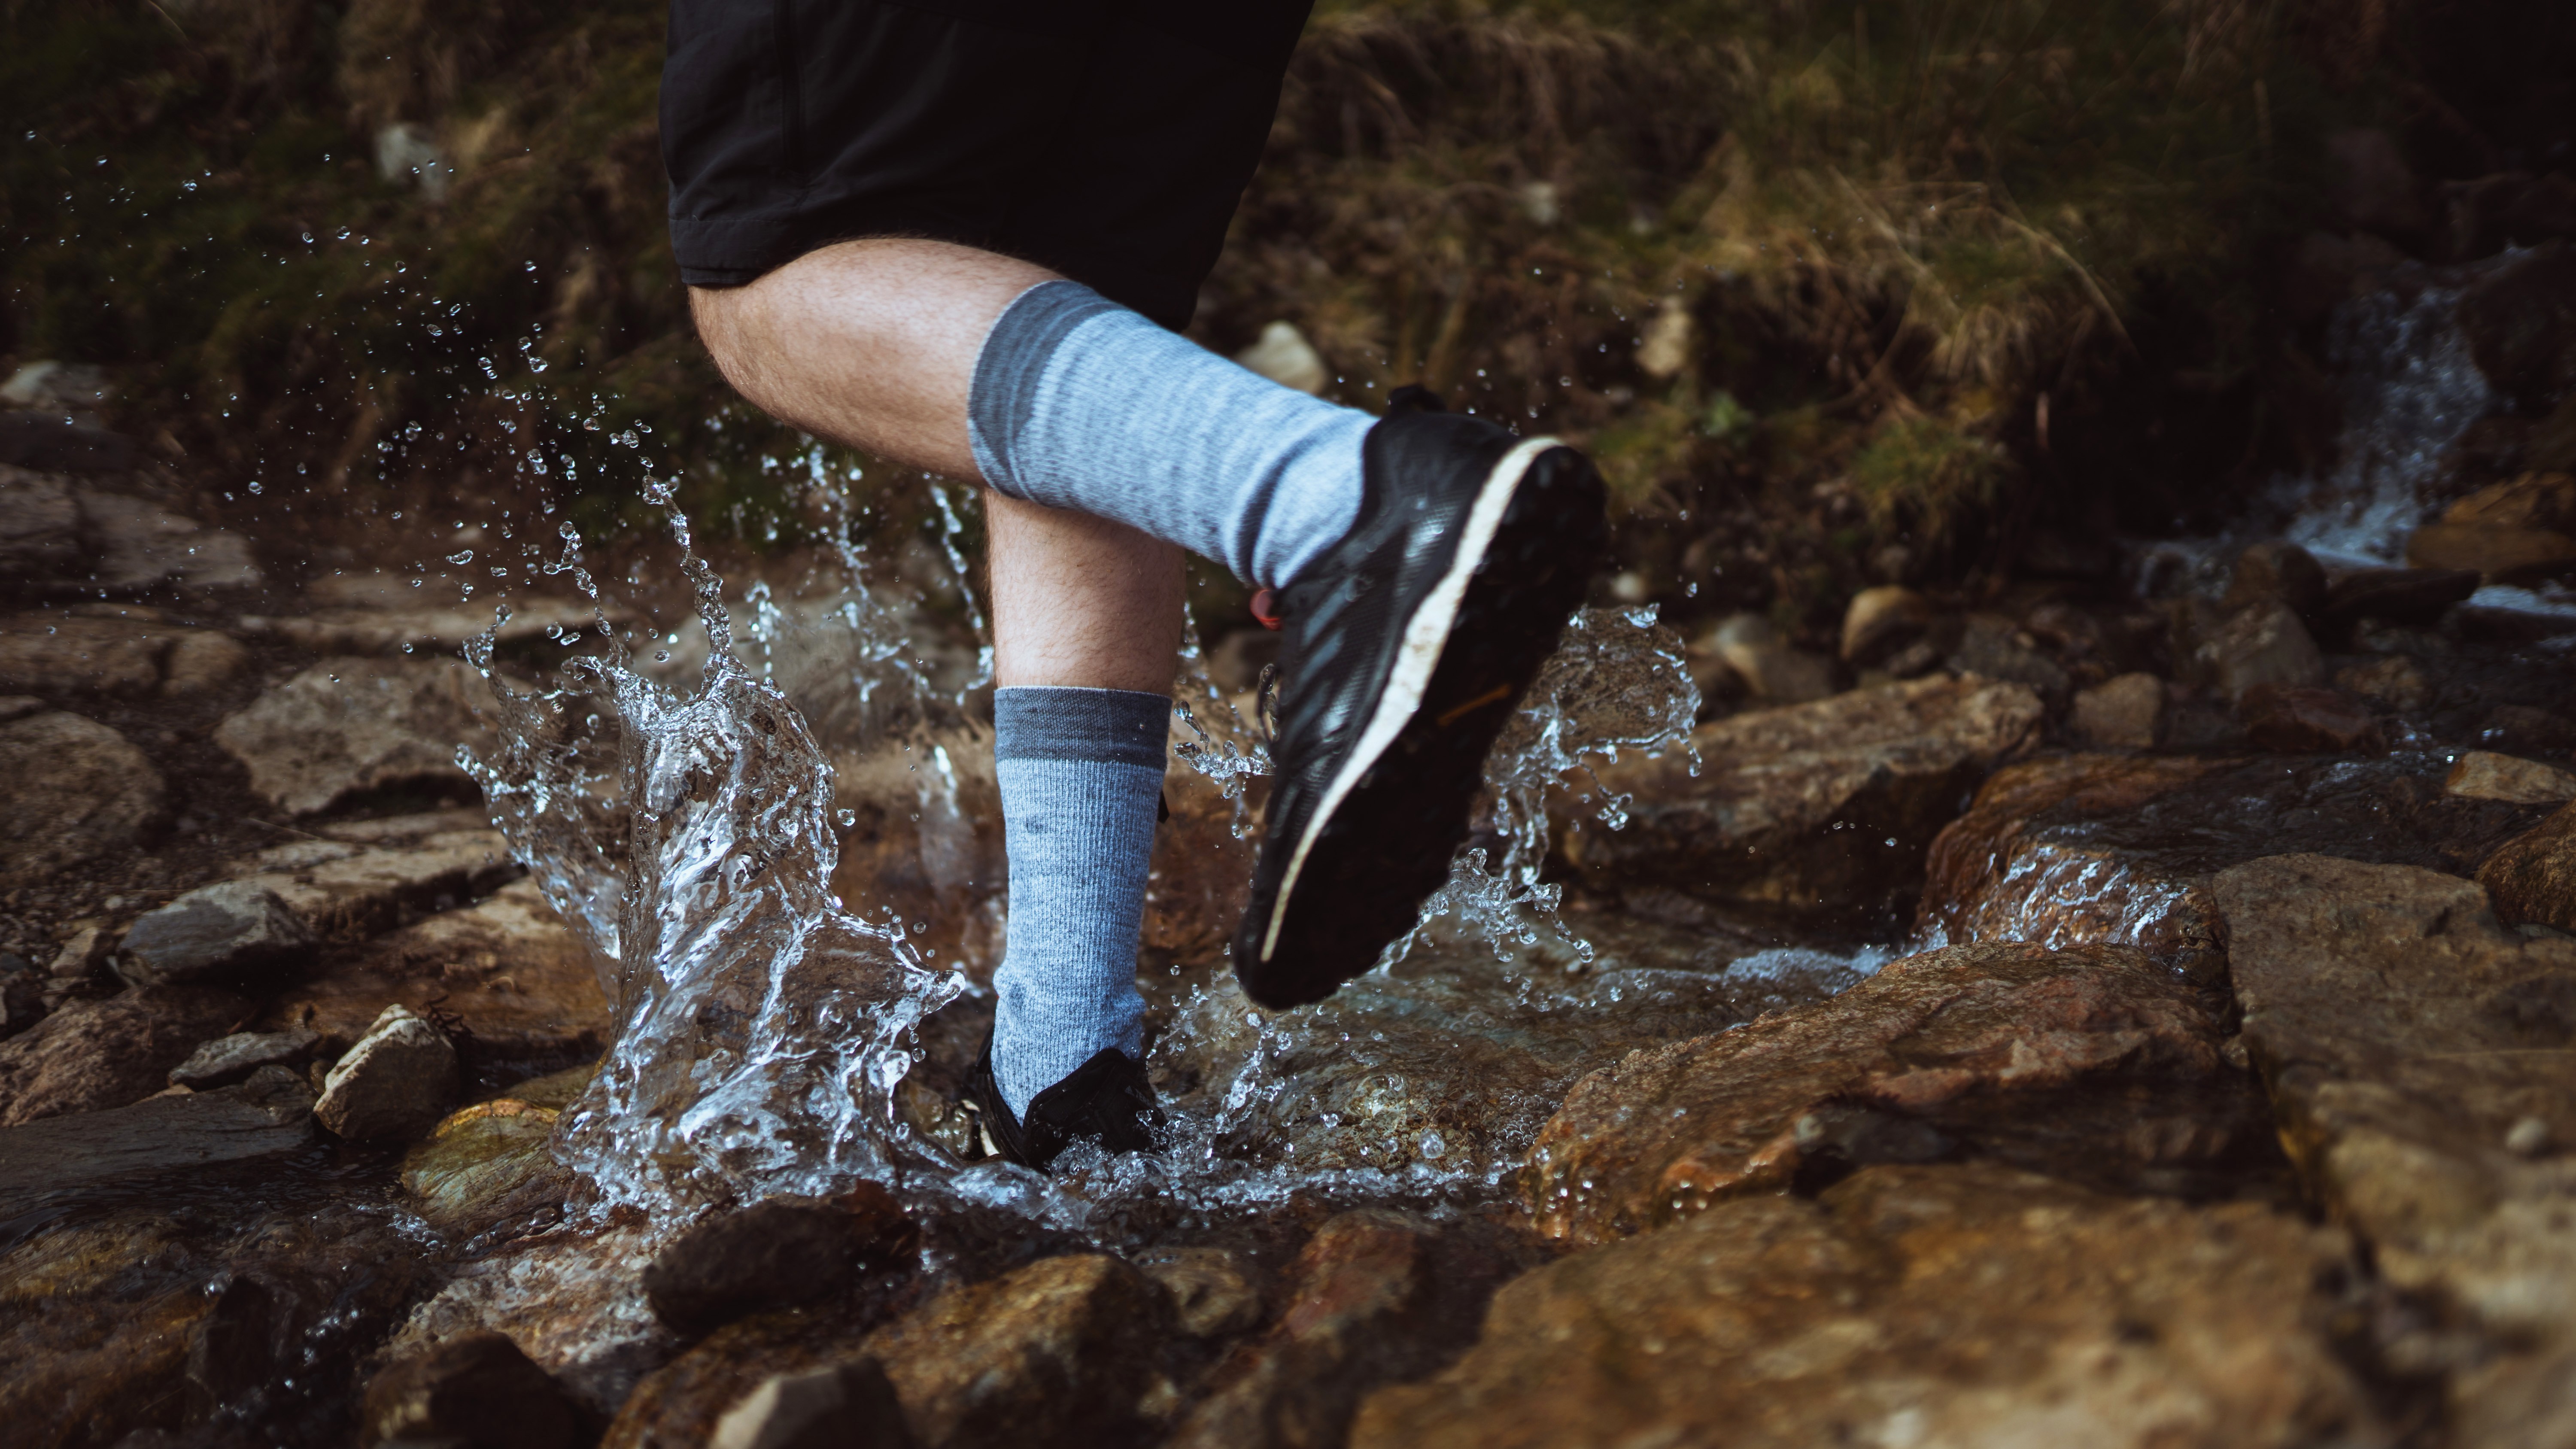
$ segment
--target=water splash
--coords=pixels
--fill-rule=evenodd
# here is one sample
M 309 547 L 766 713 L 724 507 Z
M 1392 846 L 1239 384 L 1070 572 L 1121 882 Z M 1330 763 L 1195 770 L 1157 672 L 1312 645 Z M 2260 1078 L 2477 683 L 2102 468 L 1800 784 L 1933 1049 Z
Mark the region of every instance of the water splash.
M 2462 288 L 2427 285 L 2411 294 L 2382 290 L 2339 307 L 2329 327 L 2328 356 L 2344 378 L 2345 427 L 2335 468 L 2322 480 L 2288 480 L 2275 487 L 2275 502 L 2294 512 L 2282 535 L 2330 563 L 2366 567 L 2402 563 L 2406 537 L 2425 519 L 2425 485 L 2434 479 L 2443 457 L 2469 425 L 2493 409 L 2497 401 L 2455 317 Z

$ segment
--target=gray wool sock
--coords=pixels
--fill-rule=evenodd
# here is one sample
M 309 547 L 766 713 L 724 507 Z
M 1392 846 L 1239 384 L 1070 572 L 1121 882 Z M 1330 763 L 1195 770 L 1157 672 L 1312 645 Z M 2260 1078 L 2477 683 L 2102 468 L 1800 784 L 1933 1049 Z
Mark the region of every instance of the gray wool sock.
M 1119 521 L 1223 564 L 1244 581 L 1279 587 L 1345 535 L 1358 517 L 1362 438 L 1375 419 L 1269 381 L 1069 280 L 1033 286 L 1013 301 L 987 332 L 969 389 L 970 442 L 986 482 L 1008 496 Z
M 995 693 L 996 758 L 1010 864 L 1005 960 L 994 978 L 998 996 L 992 1063 L 1002 1095 L 1015 1116 L 1024 1116 L 1030 1098 L 1065 1078 L 1104 1047 L 1115 1047 L 1141 1061 L 1144 1002 L 1135 985 L 1136 959 L 1172 703 L 1166 696 L 1131 691 L 1052 687 L 1013 687 Z

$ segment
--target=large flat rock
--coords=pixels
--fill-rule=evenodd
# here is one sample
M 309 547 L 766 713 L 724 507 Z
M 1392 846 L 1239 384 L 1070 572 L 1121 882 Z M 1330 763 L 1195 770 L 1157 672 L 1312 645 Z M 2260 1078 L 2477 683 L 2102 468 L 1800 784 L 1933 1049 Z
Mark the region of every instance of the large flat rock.
M 187 1059 L 201 1043 L 232 1032 L 251 1011 L 250 1001 L 224 990 L 193 986 L 136 987 L 110 999 L 68 1002 L 29 1030 L 0 1042 L 0 1127 L 11 1127 L 45 1118 L 126 1106 L 165 1089 L 168 1073 Z
M 1814 1200 L 1766 1195 L 1727 1201 L 1678 1225 L 1559 1261 L 1506 1285 L 1488 1308 L 1482 1340 L 1455 1366 L 1427 1382 L 1382 1390 L 1364 1404 L 1348 1440 L 1354 1449 L 1578 1449 L 1644 1445 L 2119 1446 L 2221 1449 L 2388 1442 L 2367 1390 L 2322 1334 L 2318 1282 L 2349 1269 L 2342 1235 L 2248 1203 L 2201 1209 L 2168 1200 L 2123 1200 L 1993 1166 L 1868 1168 Z
M 411 926 L 332 954 L 314 977 L 274 996 L 259 1018 L 258 1030 L 311 1029 L 326 1056 L 349 1049 L 391 1004 L 461 1023 L 476 1050 L 511 1058 L 597 1054 L 611 1027 L 610 1012 L 589 955 L 529 880 L 521 878 L 477 904 L 433 915 Z
M 2289 1154 L 2328 1211 L 2371 1243 L 2379 1269 L 2396 1286 L 2442 1299 L 2470 1317 L 2499 1349 L 2535 1346 L 2544 1356 L 2576 1353 L 2576 1023 L 2576 941 L 2530 938 L 2497 922 L 2475 883 L 2429 870 L 2299 855 L 2257 861 L 2220 874 L 2214 890 L 2226 923 L 2245 1041 L 2275 1100 Z M 2470 1424 L 2480 1404 L 2462 1396 Z M 2503 1442 L 2480 1432 L 2459 1442 Z
M 449 910 L 488 895 L 522 874 L 500 833 L 477 822 L 462 828 L 438 829 L 377 845 L 340 840 L 301 840 L 263 850 L 235 865 L 239 879 L 274 892 L 316 935 L 327 939 L 356 940 L 394 928 L 417 916 Z M 450 812 L 441 812 L 429 822 L 444 825 Z
M 1981 788 L 1972 807 L 1935 840 L 1916 922 L 1917 941 L 1927 945 L 2022 941 L 2060 947 L 2094 942 L 2133 945 L 2203 980 L 2219 976 L 2226 952 L 2209 884 L 2221 870 L 2266 856 L 2302 850 L 2385 864 L 2406 864 L 2465 874 L 2547 812 L 2544 806 L 2460 797 L 2445 790 L 2451 762 L 2444 753 L 2407 753 L 2366 760 L 2313 756 L 2250 760 L 2079 755 L 2035 759 L 2002 769 Z
M 490 689 L 476 671 L 459 660 L 343 656 L 325 660 L 273 688 L 216 727 L 215 741 L 244 765 L 255 793 L 279 808 L 298 815 L 316 813 L 352 794 L 398 785 L 426 783 L 468 789 L 472 783 L 454 761 L 460 744 L 486 742 Z
M 0 724 L 0 889 L 31 885 L 53 873 L 134 845 L 157 821 L 164 810 L 164 781 L 148 756 L 106 725 L 66 712 L 51 711 Z
M 270 1079 L 206 1092 L 160 1096 L 118 1109 L 55 1117 L 0 1129 L 0 1217 L 12 1217 L 49 1197 L 123 1179 L 275 1156 L 301 1149 L 310 1138 L 310 1097 L 282 1067 Z
M 1538 1137 L 1523 1184 L 1538 1228 L 1551 1236 L 1592 1244 L 1686 1219 L 1731 1198 L 1777 1193 L 1873 1162 L 1916 1162 L 1983 1153 L 2072 1178 L 2154 1189 L 2186 1189 L 2262 1151 L 2270 1129 L 2248 1079 L 2224 1060 L 2220 1026 L 2198 992 L 2137 950 L 2097 945 L 2056 951 L 2025 945 L 1953 947 L 1900 960 L 1838 997 L 1773 1012 L 1736 1029 L 1639 1051 L 1579 1082 Z
M 1978 780 L 2034 744 L 2045 711 L 2038 695 L 2024 685 L 1942 677 L 1855 690 L 1813 703 L 1732 716 L 1700 727 L 1694 734 L 1700 773 L 1681 750 L 1600 770 L 1603 788 L 1630 797 L 1627 828 L 1614 831 L 1588 818 L 1561 829 L 1558 847 L 1593 887 L 1616 897 L 1639 887 L 1665 887 L 1709 899 L 1754 902 L 1805 910 L 1878 900 L 1915 879 L 1934 834 L 1955 815 Z

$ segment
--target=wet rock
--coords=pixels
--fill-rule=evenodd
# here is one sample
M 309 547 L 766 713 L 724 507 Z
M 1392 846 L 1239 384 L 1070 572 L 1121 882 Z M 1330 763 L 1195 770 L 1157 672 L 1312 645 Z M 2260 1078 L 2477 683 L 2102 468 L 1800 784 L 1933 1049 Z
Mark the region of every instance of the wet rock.
M 41 1020 L 48 1010 L 43 991 L 52 978 L 14 956 L 0 955 L 0 1040 L 17 1035 Z
M 341 655 L 417 653 L 454 658 L 469 640 L 496 628 L 491 608 L 421 606 L 418 592 L 403 586 L 408 581 L 379 575 L 329 579 L 316 584 L 311 594 L 314 609 L 291 615 L 242 617 L 239 626 L 246 633 L 276 637 L 316 654 Z M 598 626 L 602 610 L 588 600 L 512 595 L 510 617 L 497 626 L 496 643 L 506 647 L 537 640 L 560 641 L 568 631 L 576 635 Z M 613 608 L 607 614 L 612 623 L 625 623 L 630 616 Z
M 2576 748 L 2576 721 L 2552 711 L 2507 703 L 2492 710 L 2476 734 L 2479 743 L 2501 751 L 2525 755 L 2562 755 Z
M 2071 722 L 2075 735 L 2096 747 L 2145 750 L 2158 744 L 2166 702 L 2165 682 L 2153 674 L 2131 672 L 2075 694 Z
M 150 691 L 162 682 L 162 659 L 172 644 L 169 630 L 122 620 L 48 613 L 15 615 L 0 623 L 0 686 L 48 693 L 79 692 L 134 694 Z
M 2072 682 L 2063 668 L 2037 649 L 2037 641 L 2010 620 L 1990 615 L 1972 615 L 1967 621 L 1958 645 L 1948 658 L 1948 667 L 1957 674 L 2026 685 L 2048 700 L 2063 704 Z
M 2376 701 L 2399 713 L 2415 713 L 2432 705 L 2435 696 L 2433 686 L 2413 658 L 2400 654 L 2386 656 L 2367 664 L 2346 667 L 2335 674 L 2334 683 L 2338 689 Z
M 1696 779 L 1681 752 L 1624 762 L 1600 773 L 1605 788 L 1634 797 L 1627 829 L 1613 832 L 1591 823 L 1561 832 L 1558 847 L 1591 884 L 1614 894 L 1653 885 L 1708 899 L 1762 902 L 1798 908 L 1860 900 L 1903 887 L 1918 869 L 1922 851 L 1980 778 L 2033 744 L 2044 712 L 2039 696 L 2024 685 L 1940 678 L 1861 689 L 1807 705 L 1738 715 L 1699 727 L 1692 737 L 1703 765 Z
M 2469 751 L 2461 754 L 2446 778 L 2444 787 L 2449 794 L 2469 799 L 2502 801 L 2519 804 L 2554 804 L 2576 799 L 2576 773 L 2541 763 L 2489 751 Z
M 798 1406 L 839 1394 L 844 1408 L 834 1445 L 910 1444 L 903 1408 L 875 1362 L 864 1357 L 858 1343 L 868 1325 L 866 1313 L 835 1305 L 764 1313 L 728 1324 L 644 1378 L 618 1409 L 601 1440 L 601 1449 L 631 1449 L 710 1444 L 733 1421 L 735 1432 L 781 1432 L 795 1427 Z M 847 1367 L 856 1378 L 850 1383 L 807 1382 L 773 1411 L 760 1404 L 763 1386 L 774 1379 L 836 1373 Z
M 2474 570 L 2430 568 L 2360 570 L 2340 578 L 2330 589 L 2323 610 L 2323 628 L 2330 634 L 2339 634 L 2371 621 L 2400 625 L 2430 625 L 2438 622 L 2451 607 L 2469 598 L 2481 581 Z
M 0 1127 L 11 1127 L 45 1118 L 125 1106 L 164 1089 L 169 1071 L 187 1058 L 199 1043 L 230 1031 L 250 1010 L 250 1002 L 229 992 L 202 987 L 150 987 L 132 989 L 109 999 L 68 1001 L 32 1028 L 0 1043 Z
M 132 438 L 70 417 L 46 416 L 30 412 L 0 413 L 0 459 L 9 465 L 53 473 L 122 473 L 132 470 L 140 460 L 140 451 Z
M 263 580 L 246 540 L 230 531 L 207 527 L 150 499 L 129 493 L 92 488 L 79 494 L 85 533 L 97 549 L 87 575 L 73 582 L 85 593 L 131 594 L 166 586 L 190 591 L 257 587 Z
M 136 985 L 265 985 L 300 974 L 315 956 L 314 934 L 274 892 L 254 883 L 235 881 L 199 888 L 137 919 L 120 940 L 118 972 Z
M 403 1139 L 421 1135 L 440 1120 L 457 1087 L 456 1050 L 443 1032 L 404 1006 L 388 1006 L 367 1032 L 330 1070 L 314 1110 L 317 1120 L 335 1135 L 352 1140 Z
M 1471 1180 L 1509 1169 L 1576 1080 L 1634 1048 L 1722 1029 L 1785 1003 L 1815 1000 L 1858 977 L 1840 958 L 1763 950 L 1774 938 L 1734 933 L 1716 918 L 1680 908 L 1695 924 L 1662 926 L 1590 916 L 1582 927 L 1597 951 L 1590 971 L 1572 975 L 1573 949 L 1545 939 L 1515 951 L 1511 966 L 1496 959 L 1496 944 L 1474 933 L 1425 943 L 1386 970 L 1359 979 L 1316 1008 L 1273 1018 L 1254 1011 L 1230 979 L 1199 991 L 1179 1004 L 1156 1059 L 1158 1089 L 1181 1110 L 1221 1123 L 1215 1151 L 1229 1164 L 1310 1173 L 1368 1170 Z M 1248 1069 L 1283 1084 L 1254 1103 L 1228 1103 L 1230 1088 Z
M 2507 172 L 2464 181 L 2444 182 L 2437 189 L 2444 259 L 2462 261 L 2491 257 L 2509 247 L 2532 247 L 2549 239 L 2576 236 L 2576 181 L 2555 172 L 2535 177 L 2525 172 Z
M 484 1449 L 567 1449 L 581 1441 L 578 1410 L 548 1374 L 502 1333 L 477 1332 L 460 1335 L 421 1355 L 394 1363 L 369 1382 L 360 1414 L 359 1445 L 366 1446 L 395 1442 L 457 1441 Z
M 2533 529 L 2565 533 L 2576 532 L 2576 474 L 2533 471 L 2484 487 L 2452 503 L 2441 516 L 2442 523 L 2459 526 L 2510 530 Z
M 201 1091 L 237 1083 L 259 1068 L 272 1065 L 299 1069 L 309 1057 L 318 1037 L 307 1030 L 272 1033 L 236 1033 L 204 1042 L 167 1076 L 171 1084 Z
M 2512 922 L 2534 922 L 2576 934 L 2576 804 L 2554 813 L 2540 825 L 2503 846 L 2480 867 L 2476 877 L 2499 915 Z
M 1277 1329 L 1218 1370 L 1219 1385 L 1179 1426 L 1169 1442 L 1192 1449 L 1268 1449 L 1341 1443 L 1360 1400 L 1370 1389 L 1427 1368 L 1438 1348 L 1422 1332 L 1431 1297 L 1433 1234 L 1425 1225 L 1381 1209 L 1346 1212 L 1319 1227 L 1292 1273 L 1293 1293 Z
M 1761 615 L 1739 614 L 1720 622 L 1702 643 L 1702 651 L 1719 657 L 1754 697 L 1783 704 L 1819 699 L 1834 693 L 1837 688 L 1832 661 L 1793 648 Z
M 476 1237 L 506 1223 L 536 1222 L 556 1213 L 575 1191 L 571 1173 L 553 1159 L 550 1146 L 559 1111 L 509 1097 L 472 1105 L 447 1116 L 404 1154 L 400 1181 L 422 1217 L 442 1233 L 457 1239 Z
M 215 740 L 248 769 L 252 787 L 263 799 L 296 815 L 316 813 L 351 794 L 397 785 L 428 783 L 469 789 L 471 782 L 454 762 L 458 745 L 486 739 L 483 709 L 489 690 L 475 670 L 457 660 L 372 659 L 349 656 L 326 660 L 271 690 L 217 727 Z
M 955 1287 L 865 1340 L 864 1351 L 879 1362 L 900 1398 L 914 1439 L 927 1449 L 980 1445 L 1084 1446 L 1105 1442 L 1135 1425 L 1138 1404 L 1155 1381 L 1155 1354 L 1171 1327 L 1171 1306 L 1161 1290 L 1135 1268 L 1111 1256 L 1076 1255 L 1044 1259 L 992 1281 Z
M 1220 1338 L 1248 1330 L 1260 1321 L 1264 1304 L 1260 1278 L 1248 1259 L 1233 1250 L 1211 1247 L 1154 1249 L 1136 1259 L 1137 1266 L 1170 1296 L 1180 1331 L 1198 1339 Z
M 844 1198 L 827 1203 L 764 1202 L 701 1222 L 679 1237 L 655 1259 L 643 1278 L 646 1297 L 661 1320 L 683 1335 L 700 1335 L 755 1310 L 806 1303 L 843 1293 L 861 1268 L 894 1262 L 914 1236 L 913 1226 L 892 1194 L 874 1184 L 864 1184 Z
M 897 1399 L 880 1366 L 864 1359 L 771 1376 L 725 1413 L 708 1442 L 712 1449 L 843 1449 L 854 1444 L 872 1449 L 906 1449 L 913 1443 Z
M 2513 399 L 2519 412 L 2542 416 L 2576 385 L 2576 255 L 2562 243 L 2549 243 L 2483 277 L 2466 290 L 2455 312 L 2478 366 L 2497 390 Z
M 1840 634 L 1840 656 L 1845 663 L 1859 669 L 1873 666 L 1921 638 L 1933 621 L 1934 611 L 1928 599 L 1913 590 L 1891 585 L 1865 589 L 1855 594 L 1847 606 Z
M 78 532 L 78 511 L 69 485 L 63 479 L 0 462 L 0 579 L 18 588 L 30 581 L 55 577 L 71 569 L 81 557 L 82 547 Z
M 610 1022 L 608 1006 L 589 956 L 548 905 L 534 882 L 522 878 L 474 906 L 442 912 L 405 929 L 329 955 L 315 976 L 275 996 L 254 1025 L 255 1030 L 311 1029 L 320 1035 L 325 1056 L 346 1051 L 390 1003 L 453 1018 L 482 1050 L 503 1059 L 595 1054 L 603 1047 Z
M 389 1358 L 410 1357 L 465 1332 L 487 1330 L 506 1334 L 588 1412 L 604 1420 L 615 1414 L 647 1373 L 669 1359 L 677 1344 L 645 1304 L 639 1280 L 652 1255 L 653 1237 L 642 1224 L 626 1224 L 595 1232 L 556 1232 L 513 1243 L 457 1266 L 448 1282 L 414 1310 L 386 1348 Z
M 303 840 L 265 850 L 235 865 L 243 882 L 273 891 L 318 937 L 359 939 L 405 924 L 407 917 L 454 908 L 488 895 L 522 874 L 501 834 L 477 822 L 468 828 L 436 830 L 401 843 L 370 847 L 339 840 Z M 453 812 L 440 812 L 427 820 L 444 824 Z
M 2476 1357 L 2548 1359 L 2576 1350 L 2576 1238 L 2566 1228 L 2571 1163 L 2555 1155 L 2533 1162 L 2509 1149 L 2524 1120 L 2539 1119 L 2559 1141 L 2576 1132 L 2576 1075 L 2566 1049 L 2576 1041 L 2576 940 L 2532 939 L 2498 924 L 2476 884 L 2432 871 L 2299 855 L 2260 860 L 2222 873 L 2215 892 L 2230 934 L 2232 971 L 2244 1013 L 2243 1038 L 2278 1107 L 2283 1142 L 2318 1201 L 2371 1244 L 2380 1273 L 2401 1290 L 2436 1297 L 2467 1317 L 2488 1339 Z M 2459 1443 L 2500 1442 L 2488 1406 L 2457 1398 Z
M 2218 870 L 2295 848 L 2466 873 L 2540 818 L 2540 807 L 2466 799 L 2444 793 L 2448 761 L 2441 755 L 2401 754 L 2364 759 L 2274 758 L 2250 762 L 2188 758 L 2153 760 L 2080 756 L 2030 762 L 1999 773 L 1933 847 L 1916 928 L 1918 940 L 1933 944 L 2022 939 L 2060 947 L 2090 941 L 2132 944 L 2194 977 L 2214 980 L 2224 967 L 2223 934 L 2208 887 Z
M 2408 537 L 2407 561 L 2420 568 L 2474 572 L 2485 583 L 2526 583 L 2576 570 L 2576 537 L 2556 531 L 2530 528 L 2504 528 L 2442 522 L 2424 525 Z
M 2266 601 L 2278 601 L 2304 617 L 2313 615 L 2323 606 L 2328 590 L 2328 579 L 2321 565 L 2303 548 L 2287 543 L 2267 542 L 2250 546 L 2239 555 L 2224 602 L 2231 608 L 2242 608 Z
M 2264 684 L 2248 689 L 2238 701 L 2250 741 L 2260 748 L 2286 753 L 2381 753 L 2387 742 L 2375 715 L 2355 697 L 2325 688 Z
M 11 823 L 0 839 L 0 889 L 31 885 L 58 871 L 131 846 L 162 817 L 164 796 L 162 777 L 146 755 L 109 727 L 69 713 L 48 711 L 0 724 L 0 816 Z
M 2317 686 L 2325 680 L 2324 658 L 2296 612 L 2278 600 L 2263 600 L 2228 613 L 2207 626 L 2195 625 L 2184 660 L 2190 682 L 2204 684 L 2231 701 L 2257 685 Z
M 1977 1151 L 2080 1180 L 2179 1187 L 2212 1166 L 2258 1153 L 2269 1128 L 2218 1050 L 2223 1034 L 2193 989 L 2139 951 L 2092 945 L 2058 953 L 2028 944 L 1946 948 L 1899 961 L 1837 998 L 1772 1014 L 1729 1032 L 1638 1052 L 1576 1085 L 1531 1152 L 1525 1191 L 1541 1232 L 1579 1242 L 1599 1242 L 1677 1221 L 1730 1197 L 1775 1192 L 1874 1161 L 1926 1161 Z
M 1351 1433 L 1352 1449 L 1485 1449 L 1719 1443 L 1750 1446 L 2051 1444 L 2260 1447 L 2385 1441 L 2368 1391 L 2320 1331 L 2316 1283 L 2346 1270 L 2342 1237 L 2248 1203 L 2201 1209 L 2170 1201 L 2126 1201 L 1995 1167 L 1869 1167 L 1813 1201 L 1770 1194 L 1722 1203 L 1678 1226 L 1565 1259 L 1506 1285 L 1488 1311 L 1483 1339 L 1454 1367 L 1424 1383 L 1381 1390 L 1364 1404 Z
M 300 1150 L 309 1140 L 312 1097 L 295 1073 L 274 1066 L 261 1069 L 241 1085 L 202 1092 L 158 1096 L 124 1107 L 45 1118 L 0 1129 L 0 1212 L 12 1216 L 50 1196 L 124 1179 L 270 1157 Z

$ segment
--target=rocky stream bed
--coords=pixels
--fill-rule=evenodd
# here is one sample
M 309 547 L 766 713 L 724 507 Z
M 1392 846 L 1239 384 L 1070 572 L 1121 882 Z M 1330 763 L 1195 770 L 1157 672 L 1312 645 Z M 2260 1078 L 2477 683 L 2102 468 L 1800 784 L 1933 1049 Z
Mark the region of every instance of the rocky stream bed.
M 820 1196 L 668 1206 L 603 1195 L 552 1151 L 622 1021 L 613 988 L 456 761 L 496 750 L 493 684 L 457 656 L 491 617 L 438 568 L 281 567 L 302 545 L 201 524 L 169 481 L 40 389 L 20 412 L 70 419 L 0 490 L 0 1198 L 0 1424 L 32 1445 L 1214 1445 L 2559 1445 L 2576 1437 L 2576 622 L 2520 589 L 2576 562 L 2576 480 L 2450 436 L 2443 466 L 2475 472 L 2401 563 L 2366 566 L 2265 536 L 2209 546 L 2202 587 L 2040 578 L 1974 601 L 1877 588 L 1854 598 L 1837 658 L 1797 652 L 1749 615 L 1672 646 L 1715 700 L 1688 750 L 1600 765 L 1557 810 L 1549 865 L 1563 908 L 1524 939 L 1439 930 L 1326 1005 L 1269 1017 L 1230 991 L 1221 954 L 1250 851 L 1206 773 L 1174 764 L 1142 962 L 1162 1092 L 1236 1178 L 1040 1180 L 988 1161 L 959 1088 L 987 1019 L 1001 867 L 986 735 L 967 707 L 903 758 L 833 749 L 838 892 L 914 922 L 918 947 L 970 987 L 925 1023 L 889 1128 L 962 1164 L 936 1192 L 899 1172 Z M 589 602 L 522 595 L 495 643 L 503 687 L 548 673 Z M 1210 651 L 1219 690 L 1249 688 L 1256 636 Z

